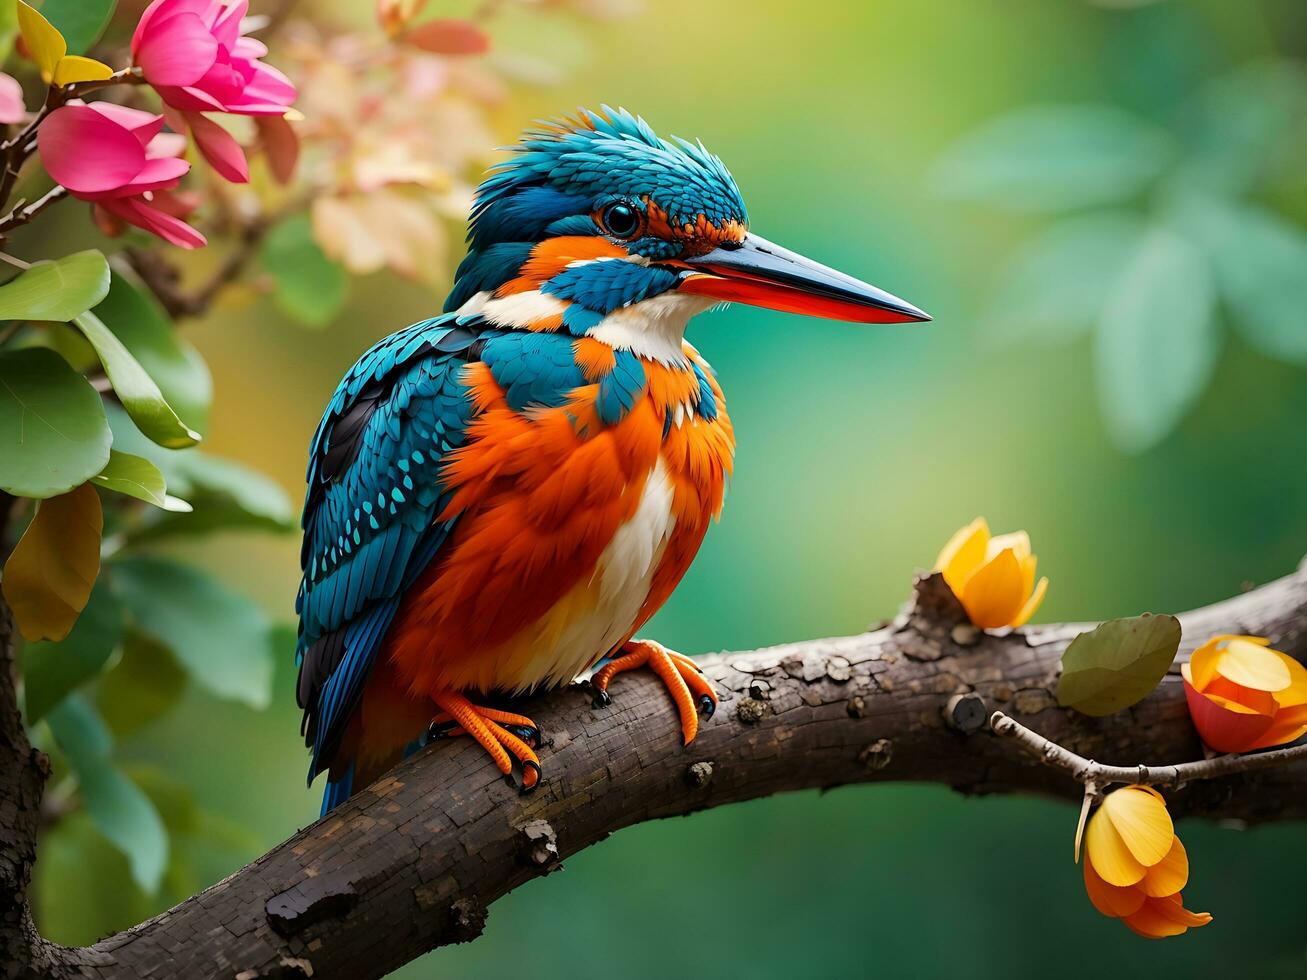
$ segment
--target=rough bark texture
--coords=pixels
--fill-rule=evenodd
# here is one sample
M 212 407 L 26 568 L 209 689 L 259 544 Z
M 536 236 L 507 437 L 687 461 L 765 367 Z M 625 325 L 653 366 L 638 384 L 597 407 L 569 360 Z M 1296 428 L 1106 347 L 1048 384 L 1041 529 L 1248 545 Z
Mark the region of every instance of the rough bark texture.
M 46 947 L 35 930 L 26 899 L 32 868 L 36 858 L 36 843 L 40 822 L 40 805 L 44 784 L 49 772 L 48 759 L 29 744 L 16 703 L 13 623 L 8 606 L 0 599 L 0 978 L 8 979 L 25 975 L 43 965 Z
M 955 600 L 935 575 L 922 581 L 914 608 L 893 624 L 863 635 L 708 657 L 703 664 L 723 696 L 721 708 L 690 748 L 680 746 L 671 702 L 653 678 L 625 674 L 615 685 L 613 706 L 596 710 L 582 686 L 557 692 L 522 706 L 547 730 L 543 785 L 534 795 L 519 797 L 469 739 L 440 742 L 424 750 L 328 816 L 217 885 L 146 923 L 80 950 L 45 947 L 30 976 L 106 978 L 377 978 L 432 948 L 477 937 L 490 904 L 519 884 L 556 868 L 560 860 L 631 824 L 780 792 L 880 780 L 938 781 L 965 793 L 1032 792 L 1079 798 L 1082 788 L 1063 771 L 1043 767 L 983 726 L 989 711 L 999 708 L 1082 755 L 1125 764 L 1177 762 L 1202 757 L 1177 676 L 1170 675 L 1153 695 L 1125 714 L 1095 720 L 1058 708 L 1052 694 L 1061 653 L 1081 625 L 1038 627 L 1005 636 L 986 635 L 963 623 Z M 1307 574 L 1300 572 L 1245 595 L 1183 616 L 1186 652 L 1216 633 L 1261 633 L 1301 660 L 1307 655 Z M 1307 817 L 1307 766 L 1298 766 L 1188 785 L 1170 795 L 1175 812 L 1255 820 Z M 30 846 L 19 856 L 23 876 L 31 859 Z M 35 807 L 25 796 L 20 818 Z

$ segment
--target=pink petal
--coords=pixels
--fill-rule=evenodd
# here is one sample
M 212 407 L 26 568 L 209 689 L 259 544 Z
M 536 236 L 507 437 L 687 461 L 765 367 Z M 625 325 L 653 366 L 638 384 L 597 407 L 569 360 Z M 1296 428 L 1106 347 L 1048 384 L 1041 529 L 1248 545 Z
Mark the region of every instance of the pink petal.
M 100 193 L 118 188 L 132 181 L 146 163 L 145 149 L 132 132 L 89 106 L 68 104 L 53 111 L 38 130 L 38 146 L 43 163 L 50 176 L 73 193 Z
M 134 31 L 131 43 L 131 49 L 134 55 L 152 25 L 178 13 L 192 13 L 203 16 L 212 5 L 212 0 L 154 0 L 143 13 Z
M 161 132 L 146 146 L 147 153 L 151 159 L 163 157 L 179 157 L 184 154 L 187 140 L 183 134 L 175 132 Z
M 17 80 L 6 74 L 0 72 L 0 123 L 7 124 L 21 122 L 25 117 L 25 108 L 22 87 Z
M 201 202 L 199 195 L 192 191 L 174 192 L 170 190 L 157 190 L 151 193 L 152 199 L 151 203 L 154 208 L 177 218 L 184 219 L 197 210 Z
M 104 200 L 98 204 L 101 208 L 127 222 L 150 232 L 177 246 L 190 249 L 205 246 L 208 240 L 199 232 L 181 220 L 152 207 L 139 197 Z
M 167 105 L 178 109 L 190 111 L 225 111 L 225 106 L 207 93 L 193 86 L 181 87 L 159 86 L 155 89 Z
M 135 62 L 141 68 L 146 80 L 155 85 L 178 86 L 189 85 L 201 79 L 214 63 L 218 55 L 218 42 L 198 15 L 184 12 L 159 20 L 155 27 L 145 33 L 135 53 Z
M 260 135 L 262 148 L 270 170 L 276 180 L 282 184 L 288 183 L 293 176 L 298 160 L 300 146 L 298 136 L 289 122 L 282 116 L 268 116 L 259 116 L 255 122 Z
M 227 9 L 213 25 L 213 34 L 220 44 L 230 50 L 235 46 L 240 36 L 240 25 L 248 10 L 248 0 L 239 0 Z
M 148 160 L 140 172 L 125 191 L 130 190 L 130 193 L 117 193 L 112 196 L 123 197 L 175 186 L 190 169 L 190 165 L 186 160 L 173 157 L 164 157 Z
M 197 113 L 186 113 L 186 119 L 197 146 L 204 157 L 221 176 L 234 183 L 247 183 L 249 178 L 248 164 L 240 144 L 220 125 Z
M 96 102 L 86 106 L 124 129 L 132 133 L 143 146 L 147 146 L 150 142 L 162 129 L 164 120 L 163 116 L 137 109 L 108 102 Z
M 234 60 L 242 60 L 253 61 L 268 55 L 267 45 L 254 37 L 242 37 L 231 47 L 231 55 Z

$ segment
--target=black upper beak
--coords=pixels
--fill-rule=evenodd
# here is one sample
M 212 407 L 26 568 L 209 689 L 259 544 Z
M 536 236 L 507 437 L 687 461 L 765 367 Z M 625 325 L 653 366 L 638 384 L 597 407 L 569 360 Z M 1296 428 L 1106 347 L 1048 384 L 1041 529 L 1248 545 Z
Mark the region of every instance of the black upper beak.
M 692 269 L 679 286 L 681 292 L 746 303 L 774 309 L 854 322 L 907 322 L 928 321 L 932 318 L 919 308 L 883 290 L 814 261 L 751 233 L 739 244 L 721 246 L 704 255 L 683 260 Z

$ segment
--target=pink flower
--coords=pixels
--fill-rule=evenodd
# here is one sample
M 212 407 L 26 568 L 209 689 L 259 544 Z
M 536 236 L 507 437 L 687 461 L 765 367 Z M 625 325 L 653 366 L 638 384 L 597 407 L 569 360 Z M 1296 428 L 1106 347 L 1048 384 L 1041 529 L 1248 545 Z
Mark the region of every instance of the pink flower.
M 25 118 L 25 107 L 21 85 L 12 77 L 0 71 L 0 124 L 8 124 L 20 122 Z
M 193 248 L 207 244 L 204 236 L 174 215 L 161 209 L 154 195 L 175 187 L 191 166 L 179 157 L 186 145 L 183 135 L 162 132 L 163 116 L 104 102 L 89 104 L 73 101 L 51 113 L 38 130 L 37 140 L 41 159 L 49 175 L 75 197 L 92 202 L 110 215 L 151 232 L 180 247 Z
M 296 97 L 295 86 L 282 73 L 258 60 L 268 53 L 265 45 L 253 38 L 241 36 L 240 27 L 248 5 L 247 0 L 154 0 L 142 15 L 132 39 L 133 60 L 167 104 L 187 112 L 217 111 L 246 115 L 283 115 Z

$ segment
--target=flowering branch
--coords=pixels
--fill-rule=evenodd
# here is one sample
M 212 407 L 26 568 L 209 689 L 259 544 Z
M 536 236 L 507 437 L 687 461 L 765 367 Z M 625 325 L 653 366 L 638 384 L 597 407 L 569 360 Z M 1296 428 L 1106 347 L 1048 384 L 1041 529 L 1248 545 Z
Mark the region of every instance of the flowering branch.
M 1100 788 L 1114 784 L 1143 785 L 1176 789 L 1187 782 L 1255 772 L 1307 759 L 1307 743 L 1253 754 L 1226 754 L 1207 759 L 1163 766 L 1138 765 L 1133 767 L 1105 765 L 1079 755 L 1048 739 L 1000 711 L 995 711 L 990 720 L 990 727 L 996 734 L 1014 739 L 1018 745 L 1048 765 L 1065 769 L 1079 782 Z

